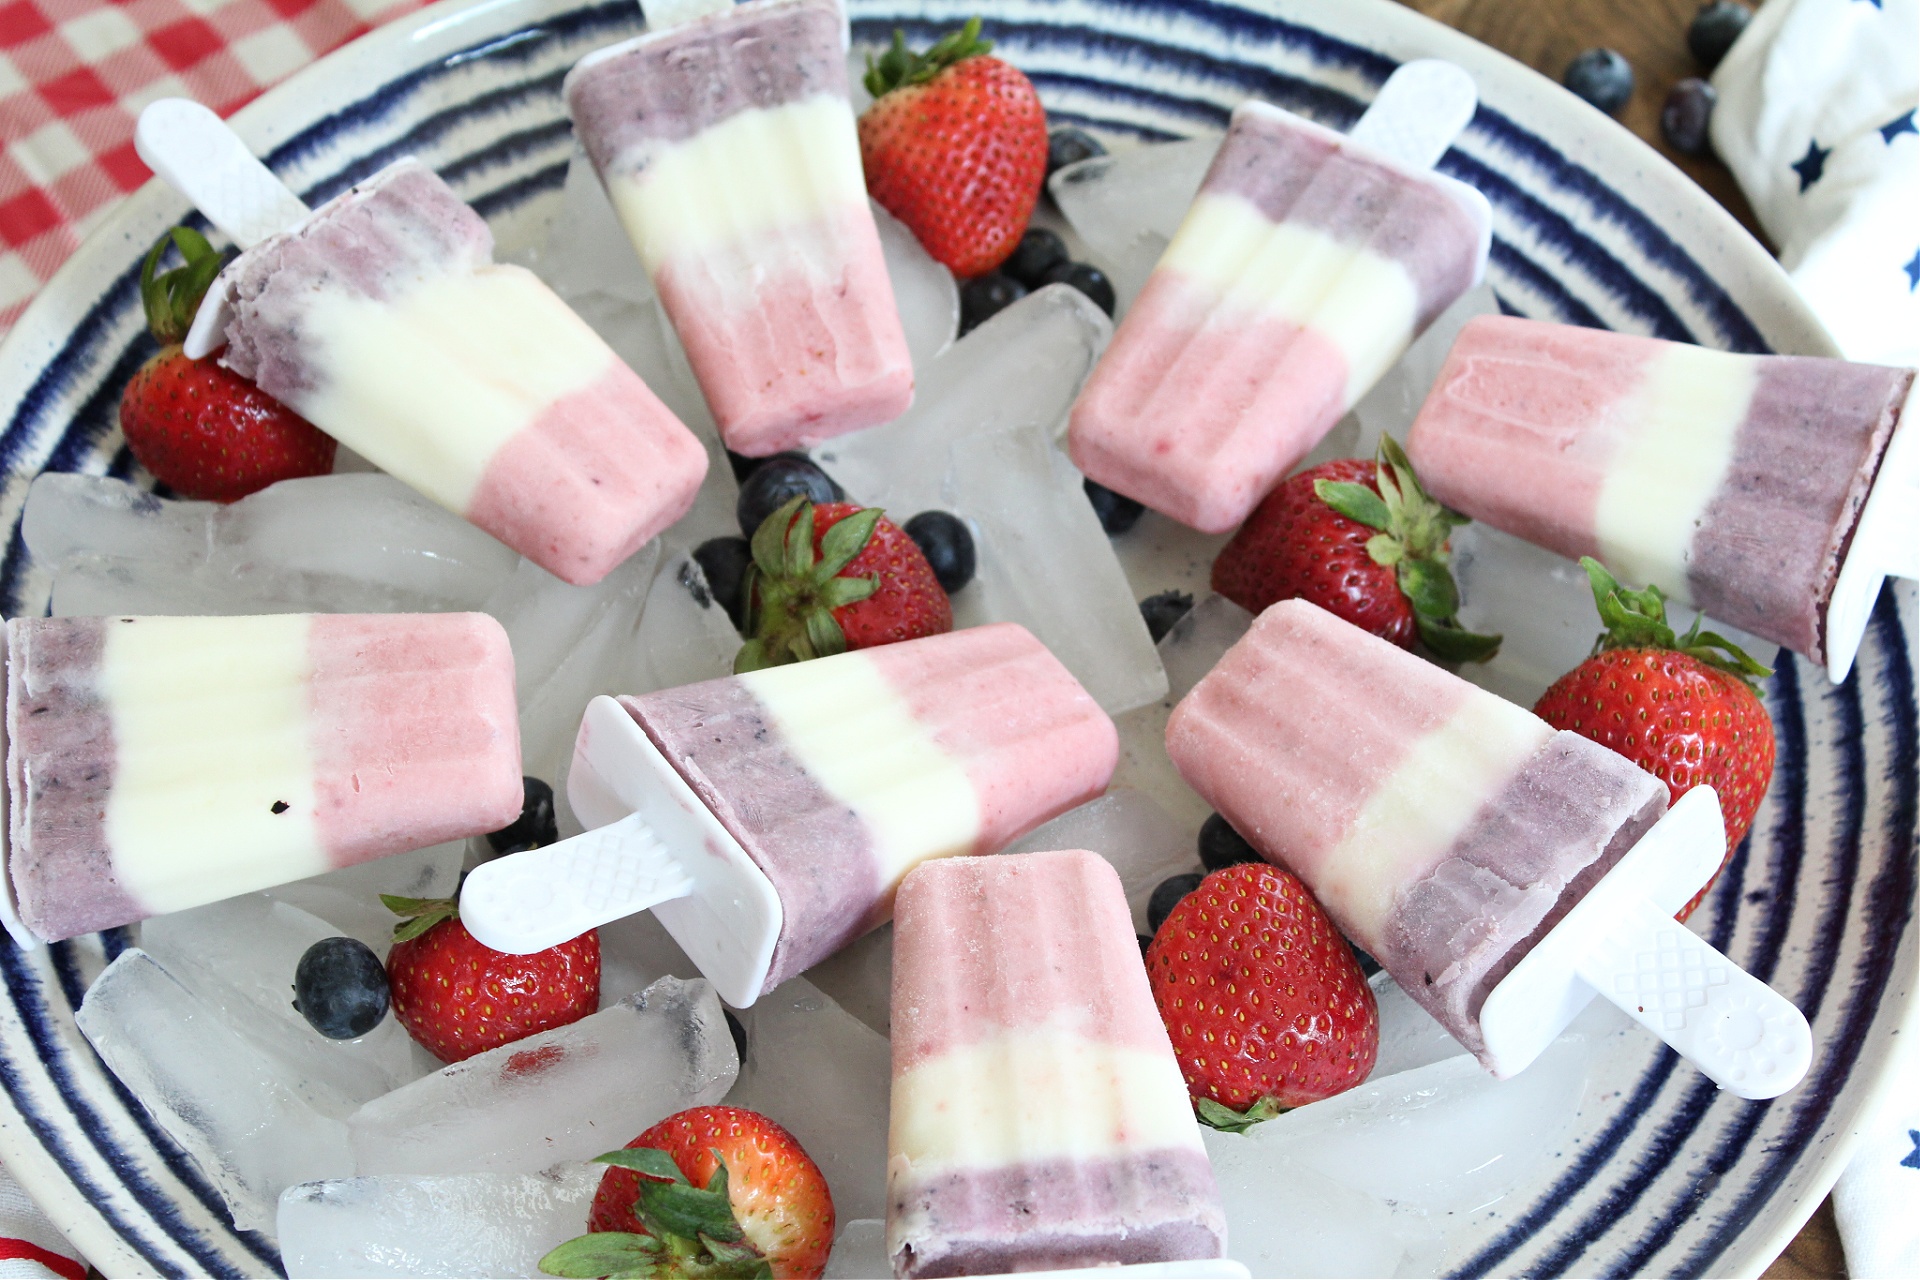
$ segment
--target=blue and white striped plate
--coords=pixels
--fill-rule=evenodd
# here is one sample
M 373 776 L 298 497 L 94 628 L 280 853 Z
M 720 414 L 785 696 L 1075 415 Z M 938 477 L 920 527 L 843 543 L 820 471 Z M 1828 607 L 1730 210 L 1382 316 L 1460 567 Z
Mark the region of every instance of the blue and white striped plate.
M 1780 738 L 1775 785 L 1749 842 L 1697 918 L 1712 941 L 1797 1002 L 1813 1022 L 1818 1052 L 1806 1084 L 1769 1105 L 1731 1099 L 1647 1039 L 1623 1040 L 1601 1061 L 1573 1142 L 1547 1174 L 1448 1229 L 1445 1267 L 1463 1274 L 1757 1274 L 1829 1189 L 1911 1009 L 1915 975 L 1915 833 L 1920 794 L 1909 594 L 1883 598 L 1852 680 L 1836 689 L 1807 664 L 1787 659 L 1767 690 Z M 1385 0 L 995 0 L 987 34 L 1037 81 L 1055 114 L 1116 134 L 1152 140 L 1221 129 L 1233 102 L 1252 94 L 1342 127 L 1351 123 L 1399 59 L 1442 55 L 1470 69 L 1484 96 L 1473 125 L 1440 167 L 1486 192 L 1496 212 L 1491 280 L 1515 312 L 1750 351 L 1830 352 L 1829 343 L 1769 258 L 1722 209 L 1629 134 L 1531 71 Z M 421 154 L 491 219 L 506 251 L 534 244 L 555 208 L 571 144 L 558 93 L 563 72 L 584 52 L 635 33 L 640 17 L 629 0 L 448 0 L 310 67 L 239 114 L 239 129 L 297 191 L 315 203 L 402 153 Z M 267 1274 L 279 1269 L 270 1241 L 229 1227 L 208 1184 L 103 1071 L 71 1022 L 89 976 L 125 939 L 111 936 L 25 954 L 0 951 L 0 1156 L 95 1263 L 107 1273 Z M 134 284 L 141 252 L 186 209 L 173 194 L 150 183 L 89 239 L 0 347 L 0 520 L 12 532 L 0 570 L 0 605 L 8 615 L 44 609 L 49 582 L 25 556 L 17 525 L 28 482 L 40 470 L 132 472 L 113 412 L 120 386 L 148 352 Z M 921 40 L 966 18 L 978 0 L 851 0 L 857 40 L 877 44 L 898 24 Z

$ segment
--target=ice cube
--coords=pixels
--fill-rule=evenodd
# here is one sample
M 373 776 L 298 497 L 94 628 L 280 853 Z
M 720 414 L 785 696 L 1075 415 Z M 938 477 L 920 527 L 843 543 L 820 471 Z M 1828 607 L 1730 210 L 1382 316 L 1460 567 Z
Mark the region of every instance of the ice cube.
M 959 320 L 958 288 L 950 271 L 929 254 L 907 227 L 875 202 L 870 201 L 897 306 L 916 373 L 927 371 L 932 360 L 956 338 Z
M 871 931 L 806 972 L 806 978 L 829 998 L 883 1036 L 890 1035 L 892 928 L 890 923 Z
M 278 573 L 312 574 L 391 593 L 390 609 L 398 611 L 456 611 L 477 609 L 513 569 L 517 557 L 494 538 L 390 476 L 382 474 L 320 476 L 282 481 L 219 511 L 214 518 L 216 562 L 237 569 L 256 567 Z
M 1368 982 L 1375 995 L 1380 1019 L 1379 1050 L 1370 1081 L 1378 1082 L 1396 1074 L 1417 1069 L 1462 1054 L 1462 1047 L 1431 1014 L 1415 1002 L 1383 971 L 1374 974 Z
M 1441 1218 L 1478 1211 L 1544 1171 L 1560 1154 L 1587 1092 L 1592 1053 L 1590 1030 L 1604 1025 L 1584 1015 L 1527 1070 L 1508 1080 L 1498 1080 L 1463 1053 L 1402 1072 L 1375 1077 L 1348 1091 L 1254 1127 L 1242 1137 L 1208 1135 L 1210 1153 L 1228 1152 L 1236 1159 L 1272 1165 L 1277 1175 L 1289 1164 L 1304 1167 L 1404 1214 Z M 1228 1204 L 1230 1240 L 1255 1207 L 1244 1199 Z M 1271 1211 L 1271 1194 L 1258 1197 L 1258 1213 Z M 1246 1187 L 1257 1195 L 1257 1176 Z M 1237 1142 L 1253 1151 L 1234 1151 Z
M 975 535 L 979 560 L 978 579 L 955 600 L 956 626 L 996 620 L 1019 622 L 1042 641 L 1110 715 L 1161 699 L 1167 691 L 1166 676 L 1127 579 L 1082 489 L 1082 478 L 1043 427 L 1029 426 L 960 438 L 951 445 L 945 504 L 968 521 Z
M 914 407 L 894 422 L 828 441 L 813 454 L 856 501 L 886 508 L 898 523 L 942 503 L 944 468 L 951 444 L 966 436 L 1028 426 L 1053 432 L 1064 426 L 1066 413 L 1112 331 L 1108 319 L 1080 293 L 1066 286 L 1052 286 L 1020 300 L 945 350 L 918 378 Z
M 591 587 L 572 586 L 526 560 L 486 604 L 486 610 L 504 624 L 515 654 L 523 771 L 552 785 L 564 835 L 579 830 L 565 795 L 565 780 L 580 719 L 588 701 L 597 694 L 619 692 L 620 674 L 629 662 L 642 609 L 660 554 L 656 539 Z
M 467 840 L 449 842 L 350 866 L 268 890 L 267 896 L 300 908 L 322 919 L 339 934 L 358 938 L 384 958 L 398 918 L 379 901 L 381 893 L 416 898 L 445 898 L 454 896 L 467 854 Z
M 869 1280 L 890 1275 L 892 1269 L 886 1248 L 886 1223 L 880 1219 L 860 1219 L 846 1222 L 835 1241 L 824 1274 L 825 1280 Z
M 643 911 L 599 927 L 602 965 L 602 1009 L 607 1008 L 634 992 L 643 990 L 662 977 L 672 976 L 690 980 L 700 978 L 700 972 L 651 911 Z
M 290 1072 L 303 1073 L 325 1083 L 336 1102 L 314 1097 L 315 1107 L 342 1120 L 362 1104 L 416 1078 L 410 1038 L 391 1016 L 365 1035 L 353 1040 L 332 1040 L 315 1031 L 293 1006 L 293 980 L 300 958 L 315 942 L 341 935 L 333 925 L 297 907 L 258 893 L 145 920 L 140 931 L 141 948 L 234 1030 L 283 1063 Z
M 288 1185 L 351 1174 L 353 1167 L 345 1125 L 313 1107 L 314 1087 L 238 1034 L 142 950 L 127 949 L 92 985 L 75 1018 L 78 1026 L 111 1071 L 215 1185 L 240 1228 L 272 1230 L 279 1195 Z
M 1440 313 L 1417 340 L 1352 409 L 1360 427 L 1351 456 L 1373 456 L 1383 432 L 1405 444 L 1407 432 L 1431 388 L 1460 330 L 1477 316 L 1502 314 L 1492 286 L 1484 283 L 1466 292 Z
M 1119 874 L 1139 933 L 1146 933 L 1146 906 L 1154 888 L 1170 875 L 1201 871 L 1196 844 L 1198 826 L 1182 825 L 1141 792 L 1118 785 L 1099 798 L 1054 819 L 1018 841 L 1008 852 L 1027 852 L 1060 849 L 1087 849 L 1103 854 Z
M 891 1078 L 889 1042 L 831 1000 L 804 978 L 794 978 L 738 1014 L 747 1031 L 747 1054 L 728 1104 L 765 1114 L 789 1130 L 826 1175 L 837 1215 L 849 1219 L 882 1217 L 885 1213 L 888 1118 Z
M 318 1181 L 287 1188 L 278 1202 L 278 1233 L 282 1259 L 289 1277 L 540 1277 L 539 1260 L 554 1247 L 585 1232 L 589 1206 L 605 1170 L 597 1165 L 568 1163 L 534 1174 L 474 1174 L 432 1177 L 393 1175 Z
M 718 1000 L 707 982 L 663 978 L 638 994 L 575 1023 L 507 1044 L 446 1068 L 362 1106 L 348 1121 L 356 1174 L 532 1173 L 561 1160 L 583 1160 L 619 1147 L 662 1118 L 687 1107 L 718 1101 L 734 1083 L 739 1061 Z
M 1114 718 L 1119 737 L 1119 759 L 1111 786 L 1126 787 L 1145 795 L 1185 829 L 1197 831 L 1213 809 L 1185 782 L 1173 765 L 1165 748 L 1165 731 L 1173 700 L 1167 697 Z
M 702 569 L 683 548 L 664 548 L 661 567 L 648 591 L 639 626 L 620 680 L 621 692 L 640 694 L 728 675 L 742 642 L 723 608 L 712 598 Z
M 1409 1248 L 1403 1236 L 1407 1230 L 1382 1201 L 1329 1178 L 1250 1138 L 1202 1129 L 1215 1175 L 1228 1215 L 1228 1254 L 1259 1276 L 1319 1277 L 1384 1276 L 1400 1275 Z
M 1158 647 L 1168 677 L 1169 697 L 1177 701 L 1193 688 L 1251 627 L 1254 614 L 1222 595 L 1212 594 L 1199 600 L 1190 612 L 1180 619 L 1161 640 Z
M 210 552 L 212 520 L 219 504 L 167 500 L 111 477 L 49 472 L 37 476 L 30 485 L 21 521 L 21 534 L 35 563 L 52 570 L 76 554 L 193 564 L 204 560 Z
M 1145 145 L 1065 166 L 1048 181 L 1054 200 L 1087 245 L 1093 261 L 1106 270 L 1124 307 L 1137 294 L 1184 217 L 1221 142 L 1219 135 L 1176 142 Z
M 547 243 L 536 260 L 535 270 L 560 297 L 575 305 L 582 295 L 597 293 L 639 304 L 651 304 L 655 295 L 642 264 L 583 148 L 576 144 L 563 188 L 561 210 L 553 221 Z
M 226 616 L 311 611 L 309 600 L 292 582 L 267 574 L 225 575 L 204 564 L 81 554 L 68 557 L 54 572 L 51 594 L 52 616 L 143 615 L 168 616 Z

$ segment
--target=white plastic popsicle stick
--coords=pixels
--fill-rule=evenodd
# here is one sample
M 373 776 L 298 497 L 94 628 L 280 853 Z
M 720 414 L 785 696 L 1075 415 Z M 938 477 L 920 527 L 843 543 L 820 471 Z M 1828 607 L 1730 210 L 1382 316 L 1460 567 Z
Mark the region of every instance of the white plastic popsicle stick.
M 693 881 L 637 812 L 614 823 L 550 845 L 503 857 L 477 867 L 467 878 L 461 892 L 461 918 L 475 938 L 490 948 L 512 954 L 529 954 L 560 944 L 587 931 L 693 891 Z
M 1726 833 L 1714 789 L 1700 785 L 1687 793 L 1565 916 L 1487 997 L 1480 1020 L 1493 1070 L 1505 1078 L 1528 1066 L 1597 993 L 1653 1032 L 1723 1088 L 1750 1100 L 1782 1095 L 1802 1079 L 1811 1064 L 1812 1038 L 1806 1019 L 1795 1006 L 1671 918 L 1674 901 L 1684 903 L 1712 874 L 1724 855 Z
M 761 994 L 784 919 L 778 891 L 616 700 L 603 696 L 593 699 L 582 718 L 567 790 L 576 814 L 592 830 L 564 842 L 495 859 L 469 873 L 461 893 L 461 917 L 474 937 L 497 950 L 525 953 L 556 944 L 597 926 L 650 907 L 726 1002 L 748 1008 Z
M 1914 423 L 1920 412 L 1920 379 L 1916 381 L 1903 406 L 1845 556 L 1825 613 L 1825 635 L 1829 678 L 1835 685 L 1846 680 L 1886 577 L 1920 579 L 1920 427 Z
M 244 249 L 299 223 L 311 210 L 252 154 L 244 142 L 210 109 L 189 99 L 171 98 L 156 101 L 143 110 L 136 125 L 135 146 L 140 158 L 167 183 L 189 199 L 216 226 Z
M 1347 136 L 1409 169 L 1427 169 L 1435 165 L 1471 120 L 1477 108 L 1477 90 L 1471 75 L 1459 66 L 1440 59 L 1420 59 L 1403 64 L 1389 76 L 1378 95 Z
M 244 250 L 275 234 L 298 225 L 311 211 L 253 155 L 244 142 L 213 111 L 191 100 L 172 98 L 155 101 L 143 110 L 136 125 L 135 150 L 154 172 L 197 206 L 210 221 Z M 208 289 L 183 345 L 189 358 L 200 359 L 222 346 L 230 317 L 231 268 Z

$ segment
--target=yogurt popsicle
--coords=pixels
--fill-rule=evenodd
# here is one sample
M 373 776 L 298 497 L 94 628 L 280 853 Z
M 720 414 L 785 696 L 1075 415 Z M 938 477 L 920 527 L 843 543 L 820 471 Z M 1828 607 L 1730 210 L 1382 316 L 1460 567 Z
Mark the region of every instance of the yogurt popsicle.
M 568 791 L 582 822 L 606 829 L 489 863 L 468 876 L 461 917 L 477 938 L 499 950 L 530 951 L 650 906 L 730 1003 L 746 1004 L 890 918 L 895 887 L 909 870 L 928 859 L 996 851 L 1030 829 L 1101 794 L 1117 762 L 1118 732 L 1091 697 L 1039 641 L 1016 624 L 997 623 L 617 700 L 597 699 L 583 722 Z M 599 886 L 613 867 L 647 888 L 614 894 Z
M 1167 729 L 1167 751 L 1183 777 L 1264 855 L 1302 878 L 1338 926 L 1471 1050 L 1482 1049 L 1477 1016 L 1486 995 L 1543 932 L 1666 811 L 1669 796 L 1664 783 L 1615 753 L 1541 719 L 1302 600 L 1274 604 L 1175 709 Z
M 802 446 L 898 417 L 911 404 L 913 371 L 868 200 L 847 87 L 845 21 L 835 0 L 755 0 L 588 55 L 568 75 L 564 91 L 576 129 L 674 324 L 728 448 L 753 457 Z
M 1076 403 L 1070 419 L 1069 452 L 1086 476 L 1203 532 L 1224 532 L 1239 524 L 1278 480 L 1299 463 L 1434 318 L 1479 278 L 1489 242 L 1491 213 L 1484 197 L 1457 181 L 1397 163 L 1368 143 L 1367 122 L 1395 109 L 1394 80 L 1433 67 L 1466 79 L 1448 64 L 1414 63 L 1398 72 L 1354 136 L 1343 135 L 1259 102 L 1241 104 L 1193 205 Z M 1470 80 L 1465 87 L 1467 115 L 1474 105 Z
M 1434 496 L 1468 515 L 1569 557 L 1592 555 L 1623 579 L 1654 584 L 1711 616 L 1826 663 L 1826 612 L 1848 547 L 1914 379 L 1913 371 L 1808 357 L 1736 355 L 1673 342 L 1506 317 L 1480 317 L 1461 332 L 1408 436 L 1407 449 Z
M 949 1276 L 1221 1257 L 1226 1243 L 1225 1216 L 1176 1058 L 1151 996 L 1121 883 L 1111 865 L 1096 853 L 1074 850 L 928 863 L 906 876 L 896 905 L 892 1001 L 893 1063 L 888 1172 L 888 1247 L 896 1277 Z
M 222 899 L 382 856 L 501 828 L 518 816 L 522 799 L 512 657 L 502 627 L 482 614 L 11 619 L 6 625 L 10 876 L 21 920 L 32 933 L 52 941 Z
M 243 253 L 216 284 L 230 309 L 223 362 L 389 472 L 570 583 L 593 583 L 690 508 L 707 466 L 705 449 L 609 347 L 530 271 L 491 263 L 492 237 L 484 221 L 424 164 L 404 158 L 322 207 L 305 221 Z
M 1812 1056 L 1807 1023 L 1790 1004 L 1670 918 L 1718 867 L 1726 844 L 1716 795 L 1697 787 L 1668 813 L 1666 785 L 1624 758 L 1476 687 L 1302 600 L 1273 605 L 1174 710 L 1167 727 L 1167 750 L 1181 775 L 1268 859 L 1300 876 L 1339 927 L 1492 1071 L 1506 1077 L 1525 1067 L 1597 992 L 1605 996 L 1727 1087 L 1750 1099 L 1775 1096 L 1801 1079 Z

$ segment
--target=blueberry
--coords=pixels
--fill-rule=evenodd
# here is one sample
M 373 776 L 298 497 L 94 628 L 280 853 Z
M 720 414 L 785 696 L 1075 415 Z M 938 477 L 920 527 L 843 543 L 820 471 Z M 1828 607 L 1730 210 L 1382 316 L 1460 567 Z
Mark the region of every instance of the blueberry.
M 692 554 L 705 576 L 708 588 L 738 630 L 744 626 L 744 607 L 743 586 L 751 559 L 750 545 L 746 538 L 727 536 L 712 539 L 700 545 Z
M 1634 86 L 1634 72 L 1625 57 L 1615 50 L 1604 48 L 1591 48 L 1577 55 L 1568 65 L 1563 75 L 1563 84 L 1576 95 L 1608 114 L 1615 114 L 1631 97 Z
M 1198 839 L 1198 853 L 1203 864 L 1210 872 L 1234 865 L 1264 861 L 1241 835 L 1220 814 L 1214 813 L 1203 823 Z
M 1673 148 L 1683 154 L 1694 156 L 1707 154 L 1710 149 L 1709 124 L 1718 93 L 1705 79 L 1687 78 L 1675 84 L 1667 97 L 1661 113 L 1661 126 L 1664 137 Z
M 1056 232 L 1043 227 L 1030 227 L 1024 234 L 1018 245 L 1000 269 L 1003 274 L 1029 289 L 1039 287 L 1046 273 L 1056 266 L 1069 260 L 1069 253 L 1065 242 Z
M 738 1060 L 744 1064 L 747 1054 L 747 1033 L 744 1026 L 732 1011 L 723 1009 L 723 1014 L 730 1034 L 736 1048 Z
M 519 816 L 506 827 L 488 834 L 486 839 L 496 854 L 509 854 L 556 843 L 558 839 L 553 793 L 550 785 L 540 778 L 523 777 L 523 807 Z
M 735 510 L 743 535 L 750 539 L 769 515 L 796 496 L 804 496 L 816 504 L 836 501 L 843 495 L 839 487 L 812 459 L 798 453 L 781 453 L 766 458 L 741 485 Z
M 294 1006 L 320 1035 L 337 1040 L 355 1039 L 372 1031 L 386 1015 L 389 1005 L 388 976 L 379 958 L 365 943 L 350 937 L 329 937 L 310 946 L 298 961 L 294 981 Z
M 1151 936 L 1146 934 L 1137 934 L 1136 937 L 1144 960 L 1145 955 L 1153 940 Z
M 1049 135 L 1048 157 L 1046 171 L 1048 177 L 1064 166 L 1093 157 L 1107 154 L 1107 149 L 1099 141 L 1077 127 L 1065 126 L 1051 131 Z
M 1349 942 L 1351 949 L 1364 977 L 1370 977 L 1381 970 L 1381 965 L 1368 953 Z
M 1139 607 L 1153 641 L 1158 644 L 1181 618 L 1191 611 L 1194 602 L 1191 594 L 1175 590 L 1167 590 L 1149 597 L 1141 602 Z
M 725 453 L 737 484 L 744 481 L 766 459 L 759 457 L 749 457 L 727 449 Z
M 1084 488 L 1105 532 L 1110 536 L 1124 534 L 1133 528 L 1144 512 L 1144 505 L 1111 490 L 1090 479 L 1085 479 Z
M 1186 873 L 1170 877 L 1162 882 L 1152 891 L 1147 908 L 1147 919 L 1150 931 L 1156 934 L 1174 908 L 1203 881 L 1204 877 L 1201 873 Z
M 1115 291 L 1109 279 L 1098 268 L 1086 263 L 1074 262 L 1062 262 L 1049 269 L 1042 278 L 1044 284 L 1067 284 L 1081 291 L 1110 317 L 1114 314 L 1116 303 Z
M 1705 69 L 1712 70 L 1717 67 L 1752 18 L 1752 11 L 1747 5 L 1728 0 L 1711 0 L 1700 7 L 1687 32 L 1687 44 L 1695 60 Z
M 964 587 L 976 573 L 976 550 L 971 532 L 962 520 L 948 512 L 935 510 L 920 513 L 909 520 L 903 528 L 924 553 L 942 588 L 950 595 Z
M 961 318 L 959 332 L 964 335 L 1026 295 L 1028 291 L 1024 285 L 1002 274 L 996 272 L 966 280 L 960 287 Z

